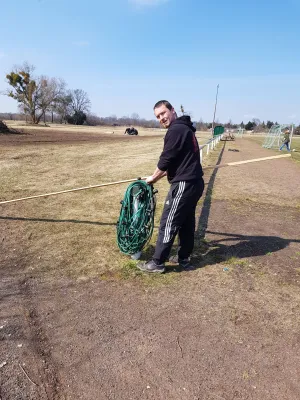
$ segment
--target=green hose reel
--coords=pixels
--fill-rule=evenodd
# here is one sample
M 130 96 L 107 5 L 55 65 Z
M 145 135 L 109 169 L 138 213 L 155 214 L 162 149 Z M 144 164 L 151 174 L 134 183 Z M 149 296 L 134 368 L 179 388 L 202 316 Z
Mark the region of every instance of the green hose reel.
M 128 255 L 133 255 L 139 253 L 150 240 L 153 232 L 154 224 L 154 218 L 156 203 L 156 196 L 157 190 L 154 190 L 153 186 L 146 183 L 145 181 L 139 179 L 136 181 L 129 185 L 125 193 L 124 198 L 121 202 L 120 216 L 117 225 L 117 243 L 121 252 Z

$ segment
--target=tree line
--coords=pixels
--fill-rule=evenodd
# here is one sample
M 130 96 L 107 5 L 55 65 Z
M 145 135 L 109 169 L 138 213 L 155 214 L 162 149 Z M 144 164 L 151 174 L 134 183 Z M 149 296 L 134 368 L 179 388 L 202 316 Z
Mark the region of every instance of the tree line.
M 117 117 L 115 114 L 107 117 L 100 117 L 95 114 L 86 111 L 84 124 L 91 126 L 138 126 L 146 128 L 161 128 L 157 120 L 149 120 L 142 118 L 136 113 L 134 113 L 128 116 Z M 245 123 L 243 121 L 239 124 L 235 124 L 230 121 L 226 123 L 221 123 L 217 120 L 214 125 L 220 125 L 226 127 L 224 128 L 234 130 L 240 127 L 248 131 L 261 132 L 266 132 L 270 129 L 272 125 L 277 124 L 277 121 L 274 122 L 269 120 L 266 123 L 256 120 Z M 68 117 L 65 121 L 63 117 L 66 113 L 61 114 L 53 113 L 52 111 L 45 113 L 43 120 L 46 123 L 63 123 L 65 122 L 72 123 Z M 0 120 L 18 120 L 20 121 L 24 120 L 24 114 L 20 113 L 0 113 Z M 205 122 L 201 119 L 195 123 L 196 127 L 198 131 L 209 131 L 212 127 L 212 123 Z M 300 134 L 300 126 L 297 126 L 294 132 L 296 134 Z
M 154 120 L 149 120 L 142 118 L 140 118 L 138 114 L 134 113 L 130 116 L 123 116 L 118 118 L 115 114 L 107 117 L 100 117 L 95 114 L 87 112 L 86 115 L 86 119 L 83 123 L 90 126 L 138 126 L 148 128 L 160 128 L 158 121 Z M 24 121 L 24 114 L 20 113 L 15 113 L 8 112 L 4 113 L 0 113 L 0 120 L 13 121 Z M 46 124 L 49 123 L 62 123 L 61 118 L 57 114 L 47 113 L 47 111 L 43 119 Z M 70 123 L 69 120 L 65 122 Z
M 243 120 L 240 126 L 246 130 L 250 131 L 255 130 L 264 130 L 268 129 L 268 130 L 274 125 L 278 125 L 278 123 L 277 121 L 275 122 L 268 120 L 265 124 L 264 120 L 262 123 L 259 119 L 255 118 L 251 121 L 247 121 L 249 122 L 245 124 L 244 125 Z
M 137 113 L 119 118 L 115 114 L 108 117 L 100 117 L 90 112 L 91 107 L 91 103 L 87 93 L 81 89 L 68 89 L 65 80 L 58 78 L 48 77 L 44 75 L 36 76 L 34 74 L 35 67 L 25 62 L 20 66 L 16 66 L 6 77 L 9 88 L 4 94 L 14 99 L 18 102 L 19 114 L 15 113 L 4 113 L 0 114 L 1 119 L 24 119 L 24 114 L 27 121 L 33 124 L 38 124 L 42 119 L 45 124 L 48 122 L 65 123 L 80 125 L 84 123 L 91 125 L 101 125 L 122 126 L 137 125 L 142 127 L 155 128 L 159 128 L 159 123 L 155 120 L 141 119 Z M 265 131 L 270 129 L 272 125 L 278 123 L 269 120 L 265 123 L 256 118 L 254 118 L 246 123 L 235 124 L 230 120 L 226 123 L 221 123 L 217 120 L 214 125 L 221 125 L 228 129 L 236 129 L 240 127 L 248 131 Z M 205 131 L 212 128 L 212 123 L 201 120 L 195 122 L 197 130 Z M 185 115 L 184 107 L 181 105 L 181 114 Z M 300 130 L 300 125 L 296 130 Z

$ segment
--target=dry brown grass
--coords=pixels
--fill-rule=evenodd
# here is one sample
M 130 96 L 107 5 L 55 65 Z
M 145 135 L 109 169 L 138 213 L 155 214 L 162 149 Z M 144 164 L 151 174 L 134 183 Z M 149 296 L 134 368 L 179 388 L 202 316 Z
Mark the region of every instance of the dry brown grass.
M 55 274 L 71 275 L 76 277 L 93 276 L 102 276 L 104 280 L 109 274 L 123 269 L 124 277 L 132 269 L 127 257 L 119 252 L 116 242 L 116 224 L 120 210 L 120 203 L 127 184 L 100 189 L 95 189 L 69 194 L 37 199 L 1 206 L 1 217 L 10 217 L 12 222 L 24 232 L 22 241 L 23 257 L 27 270 L 39 273 L 46 271 Z M 163 145 L 163 134 L 146 141 L 134 140 L 126 142 L 88 143 L 67 145 L 63 144 L 35 144 L 23 146 L 3 147 L 0 152 L 1 156 L 0 169 L 1 174 L 0 181 L 1 199 L 4 200 L 90 185 L 150 175 L 155 167 Z M 169 185 L 165 179 L 155 185 L 159 191 L 156 218 L 157 227 L 163 203 Z M 150 245 L 154 245 L 157 233 L 156 228 Z M 205 142 L 208 138 L 203 138 L 201 142 Z
M 47 124 L 47 126 L 39 125 L 30 125 L 23 121 L 15 121 L 5 120 L 6 125 L 11 128 L 28 130 L 35 131 L 45 131 L 54 130 L 58 132 L 70 132 L 75 134 L 73 135 L 80 135 L 81 133 L 98 134 L 119 135 L 123 136 L 125 130 L 127 126 L 89 126 L 85 125 L 79 126 L 66 124 Z M 164 129 L 146 128 L 137 126 L 138 131 L 140 136 L 147 136 L 152 135 L 164 136 L 166 130 Z M 205 139 L 210 137 L 210 133 L 206 132 L 197 132 L 197 137 L 205 138 Z
M 24 129 L 33 131 L 40 130 L 38 131 L 44 130 L 46 131 L 50 129 L 58 132 L 62 131 L 67 132 L 71 132 L 76 135 L 81 133 L 100 134 L 110 134 L 123 135 L 126 128 L 125 126 L 90 126 L 84 125 L 80 126 L 65 124 L 57 124 L 47 123 L 47 126 L 43 126 L 42 124 L 36 125 L 32 125 L 28 124 L 24 121 L 10 121 L 8 120 L 4 122 L 10 127 L 13 128 Z M 149 134 L 156 134 L 158 135 L 166 133 L 164 129 L 157 129 L 137 127 L 140 137 Z

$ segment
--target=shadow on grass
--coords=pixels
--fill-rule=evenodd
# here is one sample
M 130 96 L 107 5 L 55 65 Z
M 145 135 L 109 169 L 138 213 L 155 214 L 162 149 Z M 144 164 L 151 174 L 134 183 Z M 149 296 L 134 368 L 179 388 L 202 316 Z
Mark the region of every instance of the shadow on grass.
M 291 243 L 300 243 L 300 239 L 286 239 L 276 236 L 256 236 L 235 234 L 220 232 L 206 231 L 211 235 L 215 234 L 224 237 L 217 240 L 213 240 L 208 243 L 203 239 L 198 246 L 192 258 L 192 262 L 195 268 L 202 268 L 206 266 L 225 262 L 231 259 L 235 259 L 236 261 L 251 257 L 262 256 L 277 252 L 287 247 Z M 237 241 L 237 243 L 230 245 L 225 244 L 226 241 Z M 180 269 L 176 269 L 177 272 L 180 272 Z
M 3 220 L 15 221 L 34 222 L 38 222 L 59 223 L 68 223 L 83 224 L 87 224 L 103 226 L 117 226 L 117 222 L 106 222 L 108 223 L 93 221 L 82 220 L 70 219 L 60 219 L 62 220 L 57 219 L 37 218 L 24 217 L 0 216 L 0 221 Z M 158 229 L 158 226 L 154 226 L 155 229 Z
M 243 262 L 242 259 L 247 258 L 266 255 L 277 252 L 287 247 L 291 243 L 300 243 L 300 239 L 286 239 L 276 236 L 269 236 L 230 234 L 232 233 L 207 231 L 211 235 L 224 236 L 220 239 L 210 241 L 209 243 L 203 238 L 196 244 L 194 253 L 192 257 L 192 263 L 195 269 L 202 268 L 211 265 L 227 262 L 231 259 L 234 259 L 236 263 Z M 155 249 L 153 245 L 149 245 L 143 253 L 141 260 L 149 260 L 153 254 Z M 175 272 L 183 272 L 184 270 L 177 265 L 166 265 L 166 273 Z M 238 243 L 230 244 L 225 243 L 229 241 Z
M 69 223 L 84 224 L 88 224 L 106 226 L 116 226 L 116 223 L 110 222 L 107 223 L 94 221 L 79 220 L 73 219 L 67 219 L 57 220 L 53 219 L 37 218 L 14 217 L 10 217 L 8 216 L 4 217 L 0 216 L 0 220 L 22 221 L 40 222 L 61 223 Z
M 155 246 L 151 244 L 151 245 L 146 246 L 143 250 L 140 259 L 140 261 L 149 261 L 152 257 L 155 251 Z
M 201 213 L 199 217 L 197 224 L 198 228 L 195 235 L 196 242 L 197 241 L 204 238 L 206 233 L 206 229 L 207 229 L 211 206 L 212 200 L 212 194 L 213 188 L 217 174 L 219 170 L 220 169 L 216 168 L 213 171 L 207 184 L 207 188 L 205 194 L 205 196 L 203 202 Z M 226 142 L 224 142 L 222 149 L 220 153 L 216 165 L 220 164 L 225 150 Z

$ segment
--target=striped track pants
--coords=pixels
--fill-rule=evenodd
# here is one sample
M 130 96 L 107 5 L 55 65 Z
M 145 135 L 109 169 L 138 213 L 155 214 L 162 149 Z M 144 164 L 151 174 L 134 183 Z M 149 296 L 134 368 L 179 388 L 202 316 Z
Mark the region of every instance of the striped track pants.
M 172 184 L 168 193 L 161 218 L 159 232 L 153 259 L 157 264 L 163 264 L 168 258 L 175 238 L 178 233 L 178 254 L 179 258 L 184 259 L 188 258 L 192 252 L 194 244 L 195 222 L 195 211 L 197 203 L 203 193 L 204 185 L 203 179 L 195 182 L 183 181 L 177 182 Z

